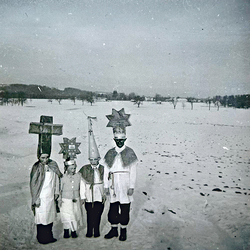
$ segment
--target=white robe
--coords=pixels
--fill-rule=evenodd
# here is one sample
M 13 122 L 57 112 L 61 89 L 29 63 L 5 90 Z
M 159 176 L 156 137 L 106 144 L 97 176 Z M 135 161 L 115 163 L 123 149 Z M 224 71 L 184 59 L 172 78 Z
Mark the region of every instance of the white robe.
M 133 188 L 134 190 L 136 179 L 136 171 L 137 161 L 136 161 L 125 167 L 123 164 L 120 153 L 125 149 L 125 146 L 121 148 L 116 147 L 117 154 L 115 158 L 114 162 L 111 168 L 109 168 L 105 162 L 103 163 L 104 167 L 104 188 L 109 188 L 110 192 L 110 203 L 119 202 L 122 204 L 126 204 L 129 203 L 133 201 L 133 195 L 128 197 L 127 193 L 129 188 Z M 108 180 L 109 174 L 111 172 L 113 176 Z
M 76 231 L 78 228 L 78 224 L 79 222 L 81 226 L 82 224 L 82 212 L 80 204 L 80 197 L 76 198 L 76 202 L 72 202 L 72 199 L 68 199 L 62 198 L 62 205 L 60 209 L 61 219 L 61 220 L 64 225 L 64 229 L 71 229 L 72 231 Z
M 35 223 L 38 224 L 48 225 L 56 220 L 56 215 L 57 215 L 55 202 L 54 197 L 55 193 L 59 194 L 59 179 L 57 175 L 52 171 L 46 171 L 45 173 L 45 177 L 42 189 L 39 197 L 41 201 L 40 206 L 35 208 Z
M 70 229 L 75 232 L 78 228 L 78 224 L 79 222 L 81 226 L 82 224 L 82 212 L 81 208 L 79 192 L 80 186 L 80 181 L 81 177 L 78 173 L 76 174 L 70 178 L 70 176 L 66 174 L 62 178 L 62 204 L 60 210 L 61 220 L 64 225 L 64 229 Z M 71 201 L 75 198 L 76 202 Z M 67 195 L 63 193 L 66 191 Z

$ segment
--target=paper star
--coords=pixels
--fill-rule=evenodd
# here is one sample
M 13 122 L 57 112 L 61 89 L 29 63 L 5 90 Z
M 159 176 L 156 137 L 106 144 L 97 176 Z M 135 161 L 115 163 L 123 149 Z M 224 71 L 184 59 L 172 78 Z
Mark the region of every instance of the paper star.
M 79 147 L 81 143 L 77 142 L 76 141 L 76 137 L 71 139 L 65 138 L 63 138 L 63 143 L 59 143 L 60 147 L 61 145 L 61 149 L 59 153 L 59 154 L 63 154 L 63 158 L 66 159 L 68 157 L 72 158 L 70 159 L 74 159 L 76 158 L 76 154 L 80 154 L 81 153 L 78 147 Z
M 109 123 L 108 122 L 107 127 L 111 127 L 122 126 L 124 127 L 131 126 L 131 124 L 128 120 L 130 116 L 130 114 L 125 114 L 124 108 L 123 108 L 119 111 L 112 109 L 112 114 L 110 115 L 106 115 L 107 119 L 108 117 Z

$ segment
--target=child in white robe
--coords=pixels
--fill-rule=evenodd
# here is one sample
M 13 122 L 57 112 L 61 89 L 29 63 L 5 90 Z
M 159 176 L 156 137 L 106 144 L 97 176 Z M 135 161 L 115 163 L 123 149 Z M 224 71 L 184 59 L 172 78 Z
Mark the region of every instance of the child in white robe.
M 60 171 L 56 162 L 50 159 L 48 153 L 43 153 L 39 152 L 38 156 L 39 160 L 33 165 L 30 176 L 30 188 L 32 199 L 32 209 L 34 213 L 35 219 L 35 223 L 37 226 L 37 238 L 38 242 L 42 244 L 46 244 L 56 242 L 56 240 L 53 236 L 52 227 L 53 227 L 53 223 L 56 219 L 56 205 L 55 201 L 59 198 L 59 179 L 62 175 Z
M 103 237 L 106 239 L 110 239 L 118 236 L 118 227 L 120 223 L 120 233 L 119 240 L 124 242 L 127 238 L 127 226 L 130 220 L 130 205 L 133 200 L 133 196 L 136 179 L 136 168 L 138 159 L 132 148 L 125 146 L 126 136 L 126 127 L 131 125 L 129 121 L 130 114 L 126 114 L 124 108 L 119 111 L 112 109 L 112 114 L 106 116 L 110 122 L 106 125 L 113 128 L 114 139 L 116 147 L 109 150 L 104 157 L 104 191 L 107 196 L 110 196 L 110 206 L 108 214 L 108 220 L 111 225 L 111 230 Z

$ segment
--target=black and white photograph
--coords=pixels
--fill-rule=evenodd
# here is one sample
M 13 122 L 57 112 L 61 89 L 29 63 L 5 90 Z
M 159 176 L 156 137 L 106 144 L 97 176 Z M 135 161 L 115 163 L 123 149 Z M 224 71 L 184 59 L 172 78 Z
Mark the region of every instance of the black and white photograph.
M 250 250 L 250 15 L 250 0 L 0 0 L 0 227 L 0 250 L 24 249 L 107 250 Z

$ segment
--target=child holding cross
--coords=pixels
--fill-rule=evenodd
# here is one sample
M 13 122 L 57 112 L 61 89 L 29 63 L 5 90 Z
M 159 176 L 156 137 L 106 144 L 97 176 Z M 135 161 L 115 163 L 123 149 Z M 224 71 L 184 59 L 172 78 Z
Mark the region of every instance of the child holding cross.
M 56 241 L 56 240 L 53 236 L 52 230 L 53 224 L 56 218 L 56 205 L 55 201 L 59 196 L 59 179 L 62 175 L 60 171 L 56 162 L 50 159 L 48 153 L 43 152 L 38 156 L 39 160 L 33 165 L 30 176 L 30 188 L 32 199 L 32 208 L 35 218 L 35 222 L 37 226 L 37 239 L 39 243 L 44 244 L 52 243 Z
M 30 123 L 29 133 L 39 134 L 39 140 L 37 152 L 37 156 L 38 160 L 32 167 L 30 175 L 30 189 L 32 201 L 32 208 L 34 215 L 35 219 L 35 223 L 37 226 L 37 239 L 39 243 L 44 244 L 52 243 L 57 241 L 53 236 L 52 230 L 53 224 L 56 218 L 56 201 L 59 196 L 59 178 L 63 175 L 60 171 L 56 162 L 50 159 L 51 149 L 51 135 L 58 135 L 62 134 L 62 125 L 53 125 L 53 117 L 41 116 L 40 123 Z

